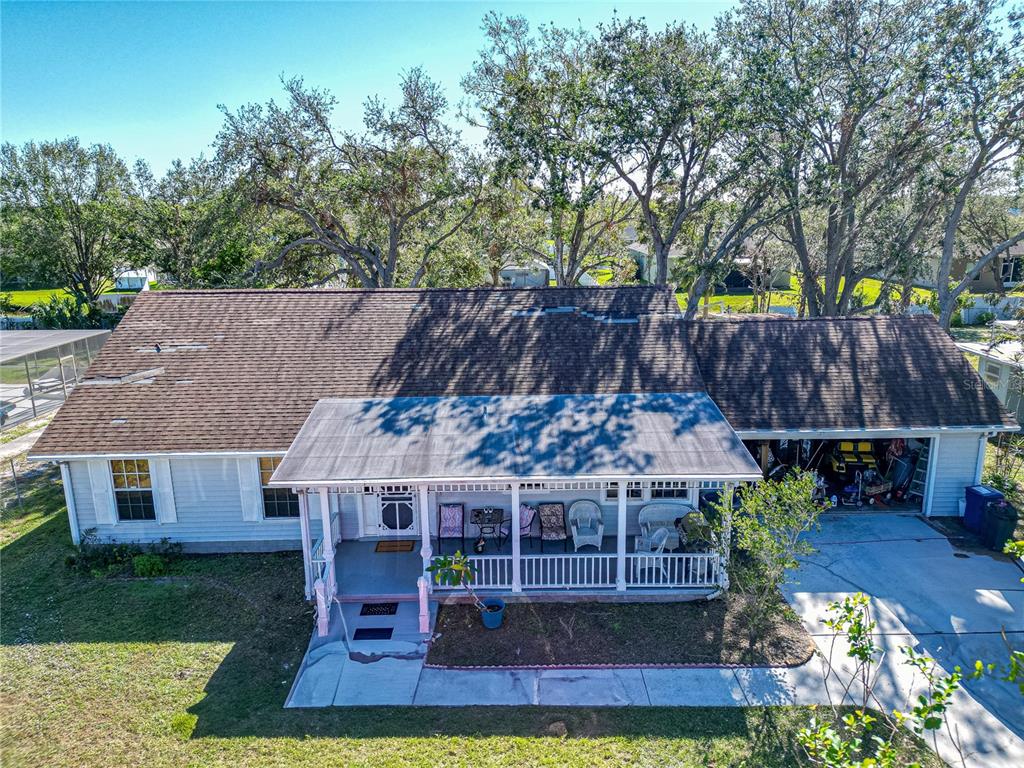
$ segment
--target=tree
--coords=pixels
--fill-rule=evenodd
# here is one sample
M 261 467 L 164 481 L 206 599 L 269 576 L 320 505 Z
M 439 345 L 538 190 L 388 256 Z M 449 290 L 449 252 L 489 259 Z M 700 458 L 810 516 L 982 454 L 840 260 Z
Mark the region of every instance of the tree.
M 740 62 L 740 86 L 755 106 L 781 179 L 778 190 L 789 209 L 783 220 L 787 239 L 800 265 L 803 300 L 811 316 L 848 314 L 859 283 L 865 278 L 890 272 L 892 249 L 869 247 L 879 211 L 891 200 L 907 196 L 923 166 L 936 148 L 930 122 L 936 110 L 927 75 L 927 17 L 924 0 L 751 0 L 719 25 L 732 57 Z
M 941 162 L 948 177 L 948 200 L 942 216 L 942 249 L 935 276 L 941 324 L 948 329 L 959 297 L 985 268 L 1024 238 L 1024 226 L 1002 234 L 1003 240 L 973 241 L 966 256 L 969 264 L 962 277 L 954 281 L 952 271 L 958 252 L 963 253 L 963 223 L 973 196 L 990 179 L 1008 171 L 1021 153 L 1024 137 L 1024 32 L 1020 13 L 1010 13 L 1005 20 L 1000 16 L 1001 0 L 948 0 L 936 18 L 935 60 L 941 77 L 940 93 L 951 139 Z
M 691 287 L 688 315 L 692 316 L 713 275 L 767 219 L 757 216 L 768 201 L 775 180 L 768 166 L 755 167 L 764 157 L 753 113 L 725 63 L 720 42 L 683 24 L 671 24 L 662 31 L 652 33 L 642 21 L 627 20 L 602 29 L 594 60 L 598 76 L 594 78 L 603 132 L 599 146 L 604 157 L 636 199 L 656 265 L 655 283 L 667 285 L 669 253 L 678 239 L 683 241 Z
M 81 146 L 76 137 L 60 141 L 29 143 L 20 148 L 6 142 L 0 151 L 0 201 L 3 207 L 4 260 L 27 264 L 70 292 L 79 303 L 94 305 L 114 277 L 137 261 L 141 253 L 129 212 L 134 191 L 127 166 L 108 145 Z
M 364 133 L 336 132 L 330 123 L 335 99 L 327 92 L 306 87 L 300 78 L 285 81 L 288 104 L 246 105 L 234 113 L 225 109 L 225 124 L 217 140 L 220 159 L 239 168 L 251 187 L 255 203 L 290 214 L 300 232 L 272 258 L 255 266 L 256 273 L 280 268 L 296 249 L 316 259 L 327 254 L 337 262 L 325 279 L 340 277 L 368 289 L 419 285 L 450 239 L 464 226 L 474 211 L 483 180 L 479 164 L 462 145 L 458 134 L 444 122 L 447 103 L 441 91 L 420 69 L 414 69 L 402 78 L 402 101 L 397 109 L 389 110 L 377 97 L 364 103 Z
M 719 503 L 715 512 L 720 520 L 731 519 L 732 544 L 738 555 L 730 570 L 731 586 L 748 597 L 747 618 L 751 645 L 755 642 L 766 618 L 777 608 L 780 598 L 780 588 L 787 578 L 787 573 L 798 566 L 798 556 L 814 551 L 803 536 L 816 527 L 822 504 L 815 500 L 816 480 L 814 473 L 795 470 L 779 481 L 767 480 L 739 487 L 738 507 L 733 511 L 730 501 Z
M 469 247 L 479 255 L 483 281 L 492 286 L 500 285 L 501 270 L 511 266 L 522 266 L 544 252 L 546 223 L 529 202 L 529 193 L 515 178 L 503 177 L 491 173 L 478 206 L 464 233 Z
M 499 173 L 517 180 L 531 194 L 530 204 L 546 218 L 550 242 L 534 251 L 536 256 L 552 266 L 558 285 L 576 285 L 587 271 L 600 266 L 613 266 L 626 255 L 625 229 L 635 213 L 635 201 L 611 187 L 617 176 L 599 146 L 601 136 L 597 101 L 593 97 L 593 80 L 600 76 L 594 66 L 591 36 L 583 31 L 542 26 L 534 38 L 525 19 L 489 13 L 483 26 L 490 43 L 462 84 L 472 100 L 470 120 L 488 129 L 487 144 L 496 157 Z
M 135 173 L 141 195 L 134 210 L 143 236 L 151 244 L 154 265 L 173 284 L 185 289 L 237 285 L 274 242 L 268 227 L 268 217 L 255 209 L 238 180 L 230 178 L 219 165 L 200 157 L 187 165 L 177 160 L 160 180 L 154 179 L 148 167 L 140 163 Z

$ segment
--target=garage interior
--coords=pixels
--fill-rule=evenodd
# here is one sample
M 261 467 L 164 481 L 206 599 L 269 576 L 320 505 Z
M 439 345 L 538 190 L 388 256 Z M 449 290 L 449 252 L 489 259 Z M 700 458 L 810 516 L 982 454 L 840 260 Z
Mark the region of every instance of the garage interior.
M 792 468 L 815 471 L 819 481 L 819 497 L 836 507 L 850 510 L 865 509 L 876 511 L 921 512 L 926 489 L 931 439 L 919 437 L 902 437 L 879 439 L 852 437 L 848 439 L 792 439 L 743 441 L 751 454 L 759 463 L 767 479 L 779 479 Z

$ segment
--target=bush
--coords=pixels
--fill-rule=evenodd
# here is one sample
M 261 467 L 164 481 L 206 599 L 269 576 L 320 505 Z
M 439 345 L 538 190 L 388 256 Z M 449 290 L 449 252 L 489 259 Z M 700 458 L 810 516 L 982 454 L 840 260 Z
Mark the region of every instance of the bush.
M 84 531 L 77 552 L 66 559 L 66 564 L 69 569 L 98 578 L 109 576 L 133 574 L 137 576 L 146 576 L 159 575 L 166 571 L 166 564 L 181 556 L 182 548 L 180 544 L 174 543 L 165 538 L 154 544 L 146 545 L 132 542 L 124 543 L 104 543 L 99 540 L 95 528 Z M 140 568 L 145 569 L 153 567 L 153 560 L 159 561 L 159 573 L 140 572 Z M 144 561 L 140 566 L 135 566 L 138 558 L 152 558 Z
M 146 578 L 154 577 L 164 575 L 166 568 L 165 561 L 160 555 L 154 554 L 142 554 L 132 557 L 132 568 L 135 576 Z
M 985 311 L 978 314 L 975 318 L 973 324 L 976 325 L 990 325 L 996 318 L 995 314 L 989 311 Z

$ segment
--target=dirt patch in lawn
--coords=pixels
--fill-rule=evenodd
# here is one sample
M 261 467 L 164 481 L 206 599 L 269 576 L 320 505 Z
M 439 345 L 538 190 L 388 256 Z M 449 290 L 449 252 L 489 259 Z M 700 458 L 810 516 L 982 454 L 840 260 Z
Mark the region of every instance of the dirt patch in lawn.
M 441 666 L 491 666 L 703 664 L 793 666 L 806 662 L 813 652 L 813 642 L 794 615 L 781 602 L 771 623 L 751 647 L 743 615 L 744 597 L 730 594 L 716 600 L 673 603 L 598 603 L 508 602 L 503 626 L 497 630 L 485 630 L 476 607 L 464 603 L 443 605 L 439 608 L 434 639 L 426 663 Z

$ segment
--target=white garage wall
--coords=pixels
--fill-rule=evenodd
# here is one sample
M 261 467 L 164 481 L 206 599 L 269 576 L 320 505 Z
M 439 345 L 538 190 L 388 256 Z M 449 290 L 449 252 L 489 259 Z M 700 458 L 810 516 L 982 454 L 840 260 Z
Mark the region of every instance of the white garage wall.
M 964 498 L 965 487 L 976 484 L 978 475 L 979 441 L 985 439 L 982 433 L 942 434 L 938 439 L 938 448 L 931 453 L 935 472 L 930 502 L 930 508 L 924 511 L 931 516 L 959 516 L 959 501 Z

